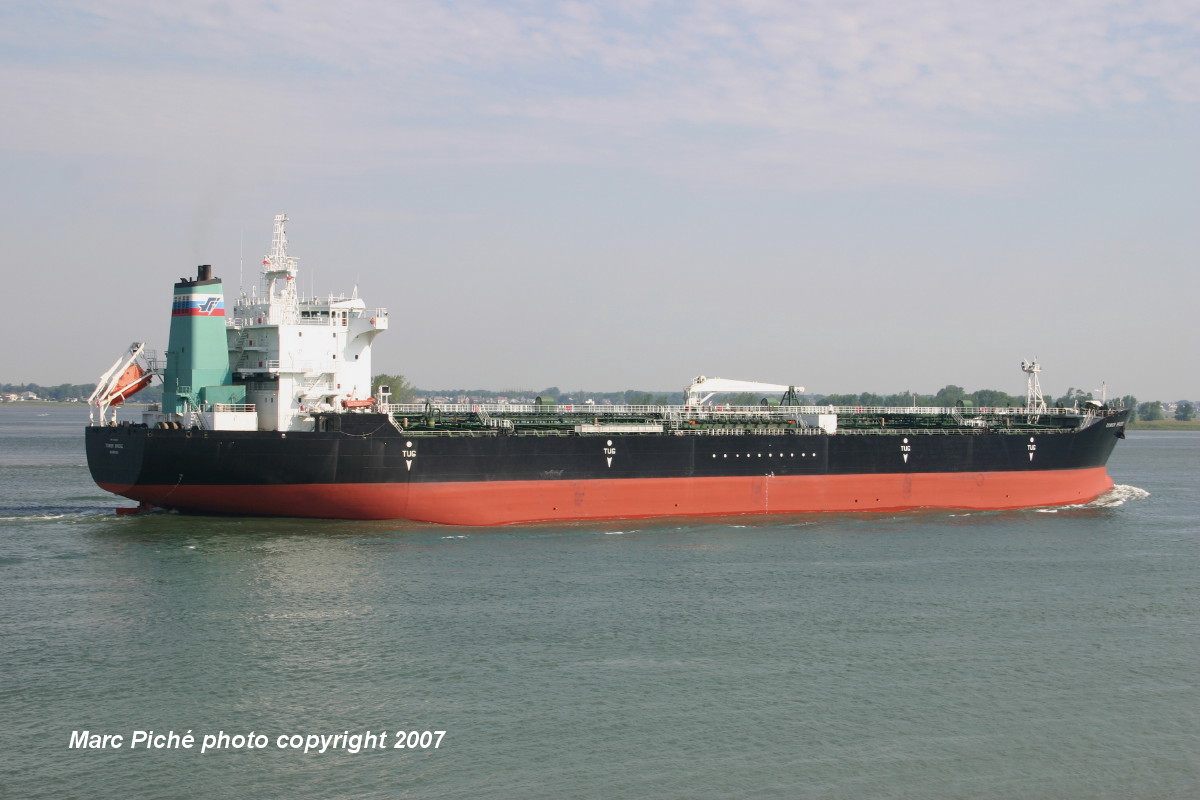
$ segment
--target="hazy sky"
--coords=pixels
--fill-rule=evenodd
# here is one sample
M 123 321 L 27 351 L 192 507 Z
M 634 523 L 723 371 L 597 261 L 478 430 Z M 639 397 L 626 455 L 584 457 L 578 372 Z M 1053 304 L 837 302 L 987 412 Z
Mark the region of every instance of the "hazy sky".
M 1200 250 L 1200 5 L 1196 1 L 1016 0 L 941 2 L 918 0 L 611 2 L 156 2 L 9 0 L 0 6 L 0 198 L 0 260 L 8 287 L 0 381 L 53 383 L 93 381 L 133 339 L 165 349 L 173 281 L 211 262 L 230 292 L 253 282 L 277 212 L 289 213 L 291 252 L 300 259 L 302 290 L 349 292 L 357 282 L 368 303 L 390 308 L 392 329 L 377 341 L 375 367 L 429 388 L 680 389 L 696 374 L 805 385 L 811 392 L 934 391 L 947 384 L 1023 392 L 1022 358 L 1039 358 L 1047 395 L 1100 387 L 1145 399 L 1200 399 L 1197 346 Z

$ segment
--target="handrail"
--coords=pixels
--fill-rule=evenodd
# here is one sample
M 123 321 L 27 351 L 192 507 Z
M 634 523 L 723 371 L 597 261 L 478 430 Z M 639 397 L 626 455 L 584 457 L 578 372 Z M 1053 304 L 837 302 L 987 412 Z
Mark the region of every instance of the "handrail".
M 901 417 L 906 416 L 940 416 L 973 418 L 984 417 L 1083 416 L 1086 412 L 1073 408 L 978 407 L 966 408 L 951 407 L 865 406 L 720 406 L 563 404 L 550 406 L 529 404 L 470 404 L 449 403 L 432 405 L 441 414 L 466 415 L 483 413 L 492 416 L 532 416 L 540 418 L 558 416 L 583 417 L 591 416 L 602 417 L 623 416 L 690 419 L 754 418 L 759 419 L 781 419 L 828 414 L 859 416 Z M 380 410 L 388 413 L 421 416 L 426 412 L 426 403 L 381 405 Z M 1093 412 L 1105 415 L 1116 414 L 1116 410 Z
M 916 435 L 955 436 L 978 436 L 999 433 L 1017 436 L 1028 434 L 1028 429 L 990 429 L 979 427 L 956 427 L 952 428 L 906 428 L 838 429 L 836 436 L 877 436 L 882 435 L 893 437 Z M 738 436 L 766 434 L 782 435 L 785 430 L 788 435 L 803 436 L 828 436 L 824 430 L 814 427 L 793 427 L 785 429 L 754 430 L 749 428 L 692 427 L 688 426 L 670 430 L 669 434 L 675 436 L 710 437 Z M 451 428 L 420 430 L 419 435 L 423 437 L 434 436 L 449 437 L 493 436 L 502 435 L 507 420 L 493 420 L 501 425 L 468 430 Z M 577 436 L 579 432 L 573 428 L 535 428 L 521 431 L 523 436 L 551 437 Z M 1077 428 L 1045 428 L 1037 430 L 1037 436 L 1077 434 Z
M 323 300 L 316 307 L 300 304 L 296 317 L 285 322 L 283 313 L 277 308 L 273 310 L 266 304 L 239 307 L 243 311 L 255 311 L 250 316 L 230 316 L 225 319 L 227 327 L 242 330 L 250 328 L 273 327 L 282 324 L 291 324 L 313 326 L 345 327 L 346 323 L 341 315 L 345 314 L 347 319 L 359 319 L 388 316 L 388 311 L 385 307 L 367 308 L 339 308 L 331 305 L 326 307 Z M 341 302 L 352 298 L 330 298 L 331 303 Z M 309 316 L 301 315 L 306 311 L 310 312 Z M 317 311 L 325 313 L 312 314 Z

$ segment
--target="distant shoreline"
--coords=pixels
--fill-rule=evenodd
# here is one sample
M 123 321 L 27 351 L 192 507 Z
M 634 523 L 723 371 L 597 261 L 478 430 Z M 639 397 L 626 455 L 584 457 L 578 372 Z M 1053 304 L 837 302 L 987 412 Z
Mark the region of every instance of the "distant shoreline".
M 38 400 L 34 401 L 16 401 L 0 402 L 0 409 L 8 407 L 18 408 L 23 407 L 27 408 L 32 407 L 77 407 L 85 411 L 90 407 L 88 403 L 84 402 L 58 401 L 48 400 Z M 133 408 L 146 408 L 149 404 L 142 403 L 127 403 L 122 407 Z
M 1181 421 L 1170 419 L 1147 421 L 1140 420 L 1128 427 L 1132 430 L 1139 431 L 1143 430 L 1150 431 L 1200 431 L 1200 418 L 1185 421 Z

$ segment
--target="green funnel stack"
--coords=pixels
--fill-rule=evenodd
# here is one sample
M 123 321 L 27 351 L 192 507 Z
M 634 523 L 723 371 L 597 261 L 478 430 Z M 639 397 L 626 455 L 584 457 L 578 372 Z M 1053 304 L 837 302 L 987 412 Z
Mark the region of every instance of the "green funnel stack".
M 227 386 L 232 382 L 227 343 L 225 311 L 222 284 L 220 278 L 213 278 L 211 266 L 201 265 L 196 279 L 182 279 L 175 284 L 169 340 L 163 383 L 163 412 L 176 413 L 199 408 L 207 387 Z

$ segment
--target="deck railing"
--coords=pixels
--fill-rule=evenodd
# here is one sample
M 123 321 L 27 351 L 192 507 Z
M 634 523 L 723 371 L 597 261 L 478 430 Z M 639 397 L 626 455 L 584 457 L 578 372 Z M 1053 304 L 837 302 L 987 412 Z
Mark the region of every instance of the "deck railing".
M 1017 407 L 974 407 L 970 408 L 889 406 L 746 406 L 612 405 L 572 404 L 550 405 L 522 404 L 438 404 L 410 403 L 381 405 L 380 410 L 397 415 L 421 416 L 431 409 L 440 415 L 461 416 L 480 414 L 486 417 L 535 416 L 608 417 L 651 417 L 657 419 L 780 419 L 819 415 L 900 417 L 905 416 L 942 416 L 967 418 L 990 417 L 1066 416 L 1085 413 L 1076 408 L 1054 408 L 1036 409 Z M 1103 416 L 1114 412 L 1095 412 Z
M 282 324 L 293 324 L 311 326 L 345 327 L 347 319 L 386 317 L 388 313 L 387 308 L 310 308 L 302 304 L 294 316 L 281 307 L 276 307 L 273 312 L 266 304 L 249 308 L 243 307 L 242 312 L 253 311 L 247 316 L 230 316 L 225 319 L 227 327 L 238 329 L 248 329 L 263 326 L 272 326 Z M 349 298 L 331 298 L 333 302 Z

